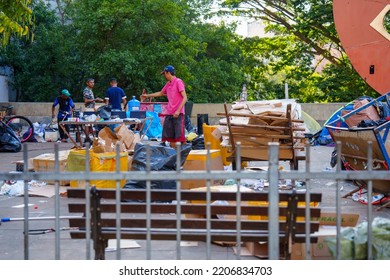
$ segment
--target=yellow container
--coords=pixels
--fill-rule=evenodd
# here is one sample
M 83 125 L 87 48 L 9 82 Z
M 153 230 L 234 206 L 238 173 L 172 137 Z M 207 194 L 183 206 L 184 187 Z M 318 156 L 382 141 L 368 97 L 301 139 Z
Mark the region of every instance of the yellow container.
M 91 172 L 116 172 L 116 152 L 95 153 L 90 150 L 90 168 Z M 67 162 L 67 171 L 75 172 L 80 171 L 86 171 L 86 150 L 79 150 L 75 149 L 70 151 Z M 94 185 L 98 188 L 116 188 L 116 180 L 90 180 L 90 186 Z M 128 156 L 127 152 L 121 152 L 120 155 L 120 171 L 128 171 Z M 70 180 L 70 187 L 85 187 L 86 183 L 84 180 Z M 120 185 L 122 188 L 125 184 L 126 180 L 121 180 Z
M 33 158 L 32 160 L 33 164 L 34 171 L 39 172 L 54 172 L 55 170 L 55 154 L 51 153 L 47 153 L 49 154 L 43 154 Z M 67 158 L 69 153 L 69 151 L 60 151 L 59 154 L 59 171 L 65 171 L 67 162 Z M 69 181 L 67 180 L 62 180 L 58 183 L 63 186 L 69 185 Z M 56 182 L 54 181 L 47 181 L 48 184 L 53 184 Z
M 203 122 L 203 127 L 204 143 L 210 143 L 210 149 L 217 149 L 221 151 L 221 155 L 224 167 L 230 165 L 230 162 L 227 161 L 227 157 L 231 156 L 231 153 L 229 153 L 227 148 L 226 147 L 222 147 L 221 144 L 220 140 L 215 138 L 212 134 L 214 131 L 218 126 L 216 125 L 208 125 L 204 123 Z
M 207 170 L 207 150 L 191 150 L 187 157 L 185 162 L 183 165 L 183 171 L 202 170 Z M 220 150 L 210 150 L 210 170 L 219 170 L 223 171 L 224 169 L 222 160 Z M 190 189 L 194 188 L 203 187 L 207 185 L 206 180 L 182 180 L 181 185 L 182 189 Z M 211 184 L 218 185 L 222 183 L 222 180 L 211 180 Z

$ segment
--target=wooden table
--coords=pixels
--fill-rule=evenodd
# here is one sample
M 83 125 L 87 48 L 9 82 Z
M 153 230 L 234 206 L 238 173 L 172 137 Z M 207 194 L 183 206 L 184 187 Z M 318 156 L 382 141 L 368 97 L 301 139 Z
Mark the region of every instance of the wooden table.
M 146 134 L 148 128 L 149 128 L 151 121 L 149 124 L 145 132 L 142 133 L 144 127 L 147 119 L 151 118 L 140 119 L 136 118 L 127 118 L 125 119 L 114 120 L 102 121 L 65 121 L 59 122 L 59 125 L 64 132 L 75 146 L 77 148 L 81 148 L 83 145 L 81 138 L 77 139 L 76 140 L 70 135 L 66 129 L 66 125 L 74 125 L 79 133 L 80 129 L 85 133 L 86 139 L 92 142 L 90 139 L 91 130 L 90 128 L 95 125 L 103 126 L 110 125 L 118 124 L 118 125 L 122 124 L 131 125 L 140 125 L 139 131 L 141 136 L 141 141 L 144 134 Z M 79 145 L 76 143 L 79 142 Z

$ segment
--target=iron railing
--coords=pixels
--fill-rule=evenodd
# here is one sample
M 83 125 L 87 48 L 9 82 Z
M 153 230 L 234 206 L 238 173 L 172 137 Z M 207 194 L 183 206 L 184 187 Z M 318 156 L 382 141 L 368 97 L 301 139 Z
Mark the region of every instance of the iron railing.
M 322 179 L 336 182 L 335 201 L 337 244 L 337 259 L 341 259 L 341 240 L 340 236 L 341 224 L 341 201 L 340 194 L 342 181 L 349 180 L 363 180 L 367 182 L 367 190 L 368 194 L 367 211 L 368 228 L 367 253 L 368 259 L 373 259 L 372 252 L 372 232 L 371 223 L 373 219 L 372 195 L 373 191 L 372 180 L 390 180 L 390 172 L 372 170 L 372 143 L 368 143 L 367 169 L 358 172 L 341 170 L 341 157 L 337 156 L 337 168 L 335 172 L 312 171 L 310 167 L 311 157 L 311 146 L 306 146 L 306 164 L 304 170 L 294 170 L 284 171 L 279 169 L 279 143 L 269 143 L 269 153 L 268 170 L 264 172 L 249 172 L 241 168 L 240 153 L 240 146 L 238 142 L 236 153 L 236 170 L 224 171 L 209 170 L 185 171 L 180 169 L 180 152 L 177 152 L 177 170 L 171 171 L 151 171 L 150 164 L 150 148 L 147 149 L 147 160 L 146 171 L 121 171 L 119 164 L 119 146 L 116 153 L 116 172 L 91 172 L 89 164 L 89 152 L 86 153 L 86 171 L 80 172 L 60 172 L 59 157 L 59 148 L 56 143 L 54 151 L 55 157 L 55 167 L 53 172 L 29 172 L 28 159 L 28 145 L 24 145 L 23 154 L 24 168 L 23 172 L 0 172 L 0 180 L 24 180 L 24 204 L 29 205 L 28 182 L 32 180 L 47 181 L 55 181 L 55 208 L 53 217 L 42 217 L 36 219 L 51 219 L 55 221 L 55 258 L 60 260 L 60 220 L 69 218 L 60 214 L 60 195 L 59 182 L 63 180 L 86 180 L 86 192 L 90 186 L 89 181 L 94 180 L 117 180 L 117 193 L 120 189 L 119 182 L 125 180 L 146 181 L 147 187 L 151 181 L 162 180 L 175 180 L 179 188 L 181 180 L 206 180 L 209 187 L 211 180 L 224 180 L 233 179 L 239 181 L 243 179 L 268 180 L 270 197 L 269 206 L 269 240 L 268 252 L 269 259 L 279 259 L 278 220 L 278 181 L 283 180 L 297 180 L 304 181 L 306 185 L 306 213 L 309 213 L 310 182 L 314 179 Z M 24 208 L 24 259 L 30 259 L 29 250 L 29 229 L 31 220 L 28 206 Z M 91 259 L 90 238 L 86 238 L 86 259 Z M 306 240 L 306 259 L 310 259 L 310 242 L 308 234 Z M 336 148 L 340 156 L 341 144 L 337 143 Z M 90 212 L 86 211 L 87 219 L 90 219 Z M 119 209 L 116 214 L 118 219 L 121 214 Z M 210 156 L 208 156 L 206 166 L 210 163 Z M 207 251 L 210 251 L 210 244 L 207 244 Z M 309 222 L 307 222 L 307 232 L 309 232 Z M 181 151 L 179 144 L 176 151 Z M 90 202 L 87 198 L 87 209 Z M 86 228 L 87 232 L 90 232 L 90 228 Z M 116 239 L 120 240 L 120 234 Z M 120 258 L 119 252 L 116 258 Z

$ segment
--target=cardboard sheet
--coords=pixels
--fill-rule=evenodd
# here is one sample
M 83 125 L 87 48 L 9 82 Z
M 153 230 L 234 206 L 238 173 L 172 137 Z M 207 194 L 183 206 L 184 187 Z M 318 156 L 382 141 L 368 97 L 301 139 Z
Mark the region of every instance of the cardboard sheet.
M 139 248 L 141 247 L 136 241 L 132 240 L 121 239 L 120 242 L 120 249 L 128 249 Z M 117 240 L 115 239 L 109 239 L 107 248 L 104 250 L 107 252 L 112 251 L 116 251 L 117 247 Z

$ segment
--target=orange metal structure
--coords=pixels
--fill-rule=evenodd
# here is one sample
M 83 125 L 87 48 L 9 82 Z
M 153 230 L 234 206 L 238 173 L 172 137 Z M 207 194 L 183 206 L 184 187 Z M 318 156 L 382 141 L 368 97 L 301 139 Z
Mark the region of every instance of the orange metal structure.
M 390 91 L 390 35 L 384 27 L 384 19 L 386 15 L 390 10 L 390 0 L 333 0 L 333 6 L 334 20 L 339 37 L 344 48 L 353 66 L 362 78 L 375 90 L 382 95 Z

